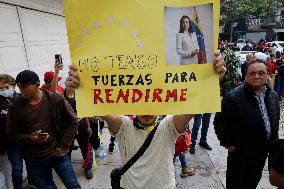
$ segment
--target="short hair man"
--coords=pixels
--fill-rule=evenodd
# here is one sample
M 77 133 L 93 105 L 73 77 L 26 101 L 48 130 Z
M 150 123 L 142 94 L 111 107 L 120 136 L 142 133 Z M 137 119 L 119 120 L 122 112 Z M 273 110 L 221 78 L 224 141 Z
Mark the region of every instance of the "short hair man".
M 189 121 L 194 115 L 175 115 L 173 116 L 168 116 L 161 121 L 158 127 L 152 142 L 143 155 L 122 177 L 121 181 L 122 187 L 134 189 L 137 188 L 147 188 L 156 189 L 154 188 L 172 189 L 176 187 L 175 180 L 174 166 L 172 161 L 174 156 L 175 151 L 174 146 L 179 133 L 184 133 Z M 158 116 L 154 115 L 138 115 L 134 117 L 135 122 L 126 116 L 102 116 L 101 118 L 105 120 L 108 124 L 110 132 L 118 138 L 122 163 L 124 164 L 136 153 L 143 143 L 148 134 L 148 132 L 156 126 Z M 76 66 L 70 66 L 69 75 L 66 82 L 66 86 L 74 89 L 79 86 L 80 82 Z M 215 70 L 221 77 L 225 72 L 224 62 L 218 52 L 215 58 L 216 62 L 214 65 Z
M 214 122 L 215 131 L 220 142 L 220 145 L 226 147 L 228 150 L 227 166 L 226 181 L 227 189 L 256 188 L 262 176 L 262 171 L 272 143 L 278 139 L 280 112 L 279 104 L 277 94 L 270 88 L 266 84 L 268 76 L 268 71 L 265 63 L 260 60 L 250 61 L 247 65 L 245 80 L 244 84 L 224 97 L 222 101 L 222 108 L 221 112 L 216 114 Z
M 246 68 L 246 64 L 251 61 L 257 58 L 255 56 L 253 53 L 249 53 L 246 55 L 246 59 L 241 66 L 241 75 L 242 73 L 241 81 L 244 82 L 245 78 Z
M 66 153 L 73 140 L 78 127 L 78 118 L 68 103 L 61 94 L 52 93 L 39 89 L 40 84 L 38 75 L 34 72 L 26 70 L 19 73 L 16 78 L 16 82 L 23 96 L 17 100 L 12 107 L 10 107 L 8 115 L 8 134 L 19 147 L 26 161 L 29 165 L 37 183 L 39 184 L 41 188 L 56 188 L 52 175 L 52 169 L 54 169 L 60 177 L 67 188 L 79 189 L 80 187 L 74 172 L 70 161 Z

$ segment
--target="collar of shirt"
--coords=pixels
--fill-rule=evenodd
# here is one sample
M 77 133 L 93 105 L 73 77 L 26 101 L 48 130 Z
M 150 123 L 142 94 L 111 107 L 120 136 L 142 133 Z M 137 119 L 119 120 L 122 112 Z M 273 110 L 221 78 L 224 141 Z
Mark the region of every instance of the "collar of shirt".
M 136 117 L 133 119 L 133 124 L 136 128 L 145 130 L 145 132 L 146 130 L 149 134 L 157 125 L 158 127 L 159 121 L 158 117 L 155 122 L 153 122 L 155 123 L 149 126 L 145 126 L 141 124 L 140 123 Z
M 267 87 L 265 85 L 262 89 L 260 94 L 258 95 L 255 94 L 255 96 L 259 96 L 259 97 L 264 99 L 266 91 L 267 91 Z

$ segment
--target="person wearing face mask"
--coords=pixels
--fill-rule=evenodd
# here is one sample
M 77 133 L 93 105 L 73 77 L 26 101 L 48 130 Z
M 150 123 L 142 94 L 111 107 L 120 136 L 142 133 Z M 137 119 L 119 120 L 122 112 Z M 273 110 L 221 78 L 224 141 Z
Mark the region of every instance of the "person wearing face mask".
M 0 77 L 0 106 L 1 110 L 0 119 L 0 141 L 1 139 L 0 146 L 0 154 L 5 154 L 6 150 L 5 145 L 5 133 L 6 131 L 5 126 L 6 120 L 6 116 L 8 112 L 7 110 L 10 103 L 11 103 L 10 99 L 11 99 L 14 93 L 14 89 L 12 85 L 8 83 L 12 83 L 14 82 L 13 78 L 5 74 L 1 74 Z
M 16 189 L 20 189 L 22 188 L 22 184 L 23 178 L 22 179 L 23 169 L 23 159 L 16 145 L 13 144 L 11 140 L 7 137 L 6 132 L 6 125 L 8 113 L 8 109 L 12 104 L 18 97 L 18 95 L 15 91 L 15 79 L 11 76 L 7 74 L 0 74 L 0 113 L 1 111 L 0 118 L 0 154 L 4 155 L 7 151 L 8 158 L 11 164 L 12 170 L 12 176 L 13 188 Z M 34 186 L 38 186 L 37 184 L 34 180 L 29 168 L 29 166 L 27 166 L 28 182 L 28 184 Z

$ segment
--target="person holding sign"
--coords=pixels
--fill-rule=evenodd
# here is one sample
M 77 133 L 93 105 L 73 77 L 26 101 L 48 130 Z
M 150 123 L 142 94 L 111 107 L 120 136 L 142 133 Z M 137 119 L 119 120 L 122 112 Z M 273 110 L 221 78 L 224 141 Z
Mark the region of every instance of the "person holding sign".
M 154 115 L 136 115 L 132 121 L 128 116 L 116 116 L 110 115 L 100 117 L 107 122 L 110 131 L 112 135 L 117 137 L 119 145 L 122 164 L 125 164 L 139 149 L 151 131 L 157 127 L 152 142 L 140 159 L 121 177 L 121 187 L 134 189 L 137 188 L 157 188 L 172 189 L 176 187 L 174 167 L 172 162 L 175 152 L 174 148 L 177 137 L 180 133 L 184 133 L 187 127 L 188 123 L 195 115 L 181 115 L 167 116 L 161 121 L 158 120 L 158 116 Z M 77 70 L 77 66 L 71 64 L 69 72 L 69 75 L 66 81 L 66 86 L 73 90 L 80 86 L 80 79 Z M 224 66 L 224 62 L 219 52 L 215 53 L 215 59 L 214 68 L 221 78 L 227 69 Z
M 177 35 L 177 45 L 176 50 L 178 55 L 180 55 L 180 64 L 184 65 L 185 64 L 198 63 L 198 58 L 199 48 L 196 33 L 192 31 L 192 27 L 190 18 L 187 16 L 182 16 L 182 18 L 180 20 L 180 29 L 178 34 Z

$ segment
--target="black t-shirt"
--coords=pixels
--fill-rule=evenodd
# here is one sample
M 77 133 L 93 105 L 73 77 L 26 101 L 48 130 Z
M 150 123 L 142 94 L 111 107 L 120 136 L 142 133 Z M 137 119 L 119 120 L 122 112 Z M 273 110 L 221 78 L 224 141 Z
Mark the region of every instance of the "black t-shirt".
M 75 96 L 72 98 L 67 97 L 66 92 L 66 88 L 64 91 L 64 96 L 67 101 L 72 108 L 77 115 L 76 101 Z
M 284 175 L 284 143 L 283 141 L 279 148 L 276 154 L 275 155 L 272 165 L 272 168 L 278 172 L 279 174 Z

